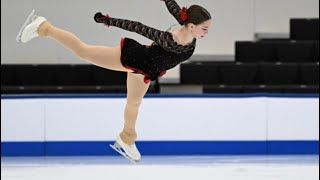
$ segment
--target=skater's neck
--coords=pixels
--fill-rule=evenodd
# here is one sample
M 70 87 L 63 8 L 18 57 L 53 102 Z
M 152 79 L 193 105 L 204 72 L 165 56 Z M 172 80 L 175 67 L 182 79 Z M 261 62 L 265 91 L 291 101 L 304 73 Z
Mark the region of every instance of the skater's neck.
M 194 38 L 193 34 L 189 31 L 187 27 L 183 26 L 182 26 L 178 28 L 172 32 L 174 41 L 181 45 L 185 45 L 189 44 L 193 42 Z

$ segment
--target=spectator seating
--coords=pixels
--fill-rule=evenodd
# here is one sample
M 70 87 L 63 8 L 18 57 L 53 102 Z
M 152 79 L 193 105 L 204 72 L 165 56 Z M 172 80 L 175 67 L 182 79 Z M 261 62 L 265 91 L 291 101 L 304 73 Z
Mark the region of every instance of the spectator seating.
M 239 41 L 235 43 L 235 58 L 237 62 L 297 62 L 314 62 L 319 61 L 319 41 L 295 41 L 291 40 L 289 41 L 263 41 L 255 42 L 243 41 Z
M 274 39 L 255 41 L 239 41 L 235 42 L 235 62 L 213 62 L 213 61 L 185 63 L 181 64 L 180 73 L 180 83 L 177 85 L 192 85 L 197 87 L 201 85 L 204 93 L 248 93 L 261 92 L 284 93 L 319 93 L 319 19 L 290 19 L 290 39 Z M 126 81 L 127 73 L 112 71 L 92 65 L 1 65 L 1 94 L 7 94 L 14 93 L 18 94 L 23 93 L 126 93 Z M 151 84 L 148 93 L 160 93 L 160 86 L 165 84 L 160 84 L 156 81 Z
M 4 94 L 41 93 L 126 93 L 126 81 L 127 73 L 113 71 L 91 65 L 5 65 L 1 64 L 1 93 Z M 157 82 L 153 82 L 149 89 L 149 93 L 158 93 L 159 89 Z
M 233 92 L 231 93 L 240 92 L 276 92 L 280 93 L 285 92 L 301 92 L 309 93 L 313 92 L 315 93 L 319 92 L 319 63 L 285 63 L 275 62 L 269 63 L 265 62 L 247 63 L 232 62 L 226 63 L 212 62 L 208 63 L 204 62 L 194 62 L 192 63 L 186 63 L 181 65 L 181 83 L 184 85 L 190 85 L 203 84 L 203 93 L 224 93 Z M 207 73 L 201 73 L 201 71 L 205 71 Z

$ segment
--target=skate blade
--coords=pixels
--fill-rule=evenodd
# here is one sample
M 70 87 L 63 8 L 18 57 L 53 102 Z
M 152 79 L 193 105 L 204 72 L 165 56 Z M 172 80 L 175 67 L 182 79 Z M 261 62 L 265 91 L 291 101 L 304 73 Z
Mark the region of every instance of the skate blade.
M 139 162 L 138 160 L 135 160 L 131 158 L 124 152 L 120 149 L 118 148 L 114 145 L 110 144 L 110 147 L 116 151 L 121 155 L 127 159 L 131 161 L 131 163 L 136 164 L 140 163 Z
M 24 23 L 19 32 L 16 38 L 17 43 L 18 42 L 22 42 L 21 41 L 22 32 L 27 25 L 28 25 L 32 18 L 34 14 L 35 11 L 34 8 Z

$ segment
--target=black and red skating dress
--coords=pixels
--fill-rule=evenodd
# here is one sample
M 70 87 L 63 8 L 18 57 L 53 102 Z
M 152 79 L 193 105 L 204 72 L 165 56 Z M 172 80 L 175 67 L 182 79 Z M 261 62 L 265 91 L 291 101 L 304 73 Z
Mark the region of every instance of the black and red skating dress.
M 121 62 L 124 67 L 132 70 L 136 73 L 143 74 L 145 83 L 155 80 L 166 73 L 166 71 L 173 68 L 182 62 L 189 59 L 193 55 L 196 45 L 196 38 L 190 43 L 186 45 L 180 45 L 175 42 L 171 33 L 167 31 L 161 31 L 145 25 L 140 22 L 114 18 L 97 13 L 94 20 L 98 23 L 102 23 L 108 26 L 114 26 L 126 30 L 137 33 L 152 40 L 153 42 L 151 46 L 143 45 L 133 39 L 127 38 L 121 38 Z M 183 25 L 183 20 L 181 20 L 180 13 L 181 9 L 177 3 L 173 0 L 164 0 L 170 12 L 178 21 L 180 25 Z

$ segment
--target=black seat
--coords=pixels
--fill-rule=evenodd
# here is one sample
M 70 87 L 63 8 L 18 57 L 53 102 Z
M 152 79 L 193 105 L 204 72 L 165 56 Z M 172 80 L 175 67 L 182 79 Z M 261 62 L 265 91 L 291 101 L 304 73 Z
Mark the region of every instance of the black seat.
M 276 56 L 276 60 L 279 62 L 313 62 L 315 58 L 314 57 L 314 42 L 310 41 L 290 41 L 286 42 L 280 42 L 274 43 L 275 52 Z
M 50 65 L 4 65 L 2 71 L 4 80 L 4 84 L 2 84 L 1 88 L 1 92 L 5 94 L 10 94 L 15 93 L 13 94 L 38 93 L 45 93 L 47 89 L 51 88 L 56 85 L 55 76 L 55 72 L 54 68 Z
M 52 65 L 22 65 L 16 67 L 16 73 L 23 86 L 27 87 L 30 86 L 54 86 L 56 85 L 55 72 L 55 67 Z
M 291 19 L 290 22 L 290 38 L 294 40 L 314 40 L 319 41 L 319 19 Z
M 220 66 L 220 70 L 221 82 L 222 84 L 233 85 L 239 85 L 252 84 L 256 84 L 256 78 L 258 71 L 258 65 L 255 63 L 244 63 L 246 64 L 240 63 L 234 63 L 232 64 L 224 64 Z
M 300 64 L 300 75 L 301 83 L 299 84 L 314 85 L 319 84 L 319 63 L 309 63 L 305 64 Z
M 92 66 L 93 81 L 90 83 L 93 85 L 99 86 L 108 85 L 126 85 L 127 74 L 126 72 L 122 72 L 114 71 L 99 67 L 95 66 Z
M 298 64 L 296 63 L 261 63 L 260 66 L 260 71 L 259 71 L 262 83 L 268 85 L 288 85 L 297 84 L 298 82 Z
M 263 42 L 240 41 L 239 41 L 235 43 L 235 57 L 237 62 L 273 62 L 275 58 L 274 53 L 272 42 L 263 41 Z
M 91 66 L 89 65 L 58 65 L 54 68 L 56 68 L 56 73 L 57 85 L 60 86 L 84 86 L 89 85 L 89 83 L 91 79 Z
M 194 62 L 192 63 L 185 63 L 181 64 L 180 75 L 181 83 L 184 84 L 218 84 L 219 82 L 218 64 L 214 63 Z
M 1 87 L 4 86 L 16 86 L 21 85 L 23 84 L 19 81 L 16 73 L 17 71 L 16 69 L 17 65 L 3 65 L 2 63 L 1 68 Z

